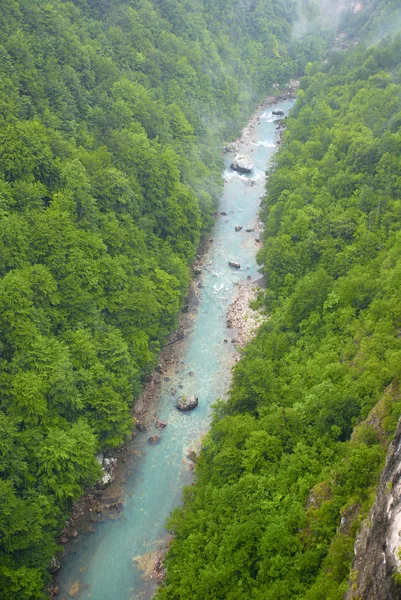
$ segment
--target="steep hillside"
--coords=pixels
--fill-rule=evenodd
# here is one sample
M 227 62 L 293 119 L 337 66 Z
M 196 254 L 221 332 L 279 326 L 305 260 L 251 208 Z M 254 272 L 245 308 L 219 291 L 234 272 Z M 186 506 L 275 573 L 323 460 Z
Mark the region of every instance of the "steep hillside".
M 353 36 L 355 36 L 367 44 L 377 43 L 384 38 L 393 35 L 399 31 L 401 26 L 401 9 L 398 0 L 356 0 L 350 8 L 350 14 L 344 20 L 344 28 Z
M 401 596 L 401 589 L 399 572 L 400 568 L 400 559 L 399 555 L 400 543 L 400 476 L 401 454 L 401 422 L 399 422 L 394 438 L 389 447 L 385 466 L 380 479 L 380 484 L 377 491 L 375 503 L 357 536 L 349 587 L 343 600 L 369 600 L 373 598 L 377 600 L 399 600 Z
M 302 81 L 297 104 L 287 123 L 284 142 L 268 183 L 266 201 L 262 213 L 266 226 L 260 261 L 268 289 L 262 302 L 270 316 L 236 367 L 230 400 L 216 405 L 214 421 L 197 466 L 197 484 L 186 491 L 183 507 L 173 513 L 170 524 L 174 537 L 167 559 L 167 577 L 158 599 L 186 599 L 341 600 L 347 589 L 356 531 L 371 507 L 389 444 L 401 413 L 398 391 L 401 359 L 400 264 L 401 191 L 401 37 L 373 48 L 334 53 L 328 63 L 310 65 Z

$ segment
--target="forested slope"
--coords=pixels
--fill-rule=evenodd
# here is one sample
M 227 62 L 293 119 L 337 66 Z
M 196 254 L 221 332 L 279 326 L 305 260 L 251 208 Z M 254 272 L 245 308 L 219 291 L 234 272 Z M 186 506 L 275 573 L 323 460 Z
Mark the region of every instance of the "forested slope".
M 157 599 L 340 600 L 346 592 L 357 526 L 370 508 L 386 452 L 401 412 L 399 389 L 401 357 L 401 130 L 401 37 L 376 47 L 334 54 L 325 65 L 309 65 L 270 178 L 262 216 L 266 224 L 264 246 L 259 256 L 268 289 L 262 300 L 270 316 L 234 370 L 234 381 L 228 403 L 219 403 L 197 467 L 197 484 L 186 490 L 183 507 L 175 511 L 169 523 L 174 534 L 167 560 L 167 577 Z
M 47 565 L 56 548 L 55 538 L 74 499 L 99 475 L 94 458 L 96 451 L 117 446 L 131 430 L 130 407 L 156 360 L 161 345 L 174 326 L 189 282 L 189 268 L 202 234 L 210 227 L 221 187 L 219 150 L 223 137 L 232 137 L 247 118 L 250 110 L 275 81 L 282 83 L 301 73 L 304 65 L 325 47 L 318 35 L 307 35 L 301 40 L 292 37 L 292 26 L 298 15 L 295 0 L 228 2 L 121 0 L 2 0 L 1 5 L 0 46 L 0 440 L 0 597 L 6 600 L 42 598 Z

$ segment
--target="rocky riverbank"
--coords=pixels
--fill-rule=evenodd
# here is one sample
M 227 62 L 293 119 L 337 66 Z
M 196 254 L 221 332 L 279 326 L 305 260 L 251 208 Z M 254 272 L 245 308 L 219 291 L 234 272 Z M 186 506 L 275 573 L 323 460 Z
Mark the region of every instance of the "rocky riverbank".
M 193 329 L 199 301 L 199 292 L 207 280 L 203 273 L 210 270 L 205 258 L 213 239 L 209 237 L 199 252 L 196 263 L 192 265 L 193 278 L 177 328 L 171 335 L 159 357 L 158 363 L 141 396 L 132 408 L 132 413 L 137 425 L 132 434 L 135 441 L 127 443 L 111 456 L 107 455 L 101 457 L 101 465 L 107 468 L 104 473 L 104 483 L 110 483 L 105 487 L 100 484 L 90 491 L 75 505 L 73 517 L 67 523 L 60 540 L 65 549 L 65 555 L 86 543 L 78 540 L 96 530 L 96 524 L 109 519 L 120 519 L 124 514 L 124 485 L 130 474 L 138 468 L 143 455 L 147 456 L 151 446 L 163 441 L 166 435 L 160 431 L 166 427 L 166 432 L 170 431 L 168 416 L 161 415 L 159 406 L 160 390 L 171 396 L 171 402 L 181 395 L 180 391 L 186 386 L 183 377 L 198 376 L 191 371 L 192 365 L 183 367 L 188 335 Z M 234 298 L 226 316 L 228 326 L 233 330 L 227 333 L 227 342 L 232 342 L 237 346 L 243 346 L 249 341 L 265 318 L 263 314 L 250 308 L 249 303 L 256 299 L 260 287 L 254 278 L 238 282 L 235 291 Z M 154 581 L 160 578 L 161 559 L 160 548 L 135 558 L 135 565 L 144 575 Z M 256 217 L 250 217 L 243 222 L 238 234 L 241 238 L 241 247 L 261 246 L 260 237 L 263 226 Z M 261 114 L 260 110 L 275 102 L 276 98 L 268 97 L 242 133 L 241 137 L 236 143 L 248 146 L 250 153 L 257 144 L 256 128 Z M 183 462 L 191 470 L 195 465 L 192 453 L 186 452 Z M 50 591 L 53 595 L 57 595 L 58 587 L 56 582 Z M 164 427 L 158 427 L 157 423 L 161 417 L 165 419 Z M 177 380 L 176 373 L 184 369 L 184 373 Z M 222 314 L 223 323 L 227 308 L 226 302 Z M 197 439 L 193 438 L 190 448 L 196 446 Z M 87 566 L 84 562 L 79 567 L 79 571 Z M 238 354 L 232 358 L 233 362 L 239 359 Z M 243 214 L 237 209 L 236 215 Z M 269 148 L 275 146 L 273 140 Z M 240 268 L 238 272 L 240 278 L 242 272 Z M 228 367 L 232 365 L 231 358 Z M 226 212 L 221 215 L 228 216 Z
M 267 319 L 266 315 L 260 310 L 255 310 L 250 307 L 250 303 L 255 302 L 261 289 L 260 285 L 254 281 L 245 281 L 238 284 L 234 300 L 229 308 L 227 316 L 227 328 L 236 330 L 237 334 L 234 339 L 236 344 L 243 347 L 253 338 L 261 324 Z
M 297 80 L 292 79 L 281 90 L 279 84 L 274 84 L 273 87 L 277 90 L 275 95 L 270 95 L 266 97 L 264 101 L 257 106 L 254 114 L 249 121 L 246 127 L 243 129 L 239 138 L 231 143 L 224 145 L 223 150 L 224 153 L 230 153 L 228 152 L 237 153 L 240 145 L 252 143 L 252 138 L 255 128 L 260 120 L 261 118 L 258 113 L 261 110 L 267 109 L 271 106 L 280 101 L 295 98 L 300 82 Z

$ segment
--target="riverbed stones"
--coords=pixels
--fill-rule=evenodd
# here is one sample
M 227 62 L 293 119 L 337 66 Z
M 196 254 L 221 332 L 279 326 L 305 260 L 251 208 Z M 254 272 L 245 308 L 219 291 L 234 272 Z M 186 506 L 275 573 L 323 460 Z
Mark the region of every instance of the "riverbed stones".
M 284 110 L 280 109 L 275 109 L 272 111 L 272 115 L 275 116 L 284 116 L 285 113 Z
M 160 430 L 164 429 L 167 425 L 167 423 L 160 420 L 156 420 L 155 424 L 156 428 Z
M 252 172 L 254 166 L 250 158 L 244 155 L 236 154 L 233 159 L 232 164 L 231 162 L 230 168 L 238 172 L 246 174 Z
M 81 590 L 81 586 L 78 580 L 75 580 L 69 589 L 68 593 L 69 597 L 73 598 L 77 598 L 80 596 Z
M 184 395 L 179 397 L 176 404 L 176 408 L 181 411 L 187 411 L 192 410 L 198 406 L 198 396 L 192 395 L 184 396 Z
M 241 267 L 240 263 L 235 261 L 229 261 L 229 266 L 231 266 L 231 267 L 236 269 L 240 269 Z
M 155 444 L 160 443 L 161 439 L 162 438 L 158 435 L 151 435 L 148 440 L 150 444 Z

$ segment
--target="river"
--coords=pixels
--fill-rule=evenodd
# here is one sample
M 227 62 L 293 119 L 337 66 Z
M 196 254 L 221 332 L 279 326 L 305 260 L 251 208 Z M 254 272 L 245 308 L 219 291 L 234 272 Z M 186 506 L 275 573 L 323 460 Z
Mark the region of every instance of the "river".
M 130 444 L 123 475 L 124 502 L 122 510 L 118 510 L 115 518 L 96 523 L 69 543 L 68 552 L 56 577 L 60 592 L 59 598 L 78 597 L 82 600 L 147 600 L 153 596 L 157 584 L 151 573 L 140 569 L 147 562 L 136 558 L 147 554 L 151 557 L 165 545 L 166 539 L 165 523 L 171 510 L 179 504 L 183 486 L 192 482 L 191 464 L 187 457 L 189 450 L 197 446 L 202 435 L 207 431 L 210 418 L 210 405 L 219 397 L 224 398 L 229 388 L 232 368 L 238 351 L 232 342 L 236 335 L 235 330 L 228 330 L 226 325 L 227 311 L 233 299 L 237 283 L 250 277 L 253 281 L 259 277 L 256 262 L 258 232 L 245 232 L 255 227 L 260 200 L 264 193 L 266 167 L 277 149 L 278 133 L 272 108 L 282 108 L 287 115 L 294 101 L 288 100 L 258 111 L 250 136 L 239 145 L 238 152 L 250 156 L 254 164 L 254 173 L 240 176 L 229 169 L 232 154 L 225 154 L 224 189 L 219 209 L 220 213 L 211 236 L 213 240 L 205 254 L 203 272 L 199 279 L 199 303 L 194 313 L 189 334 L 184 340 L 171 346 L 172 371 L 163 375 L 157 396 L 152 400 L 151 425 L 146 432 L 138 433 Z M 199 396 L 199 406 L 191 412 L 181 414 L 173 405 L 179 394 L 195 394 Z M 158 431 L 154 424 L 155 416 L 168 424 L 162 431 Z M 161 437 L 160 443 L 153 445 L 148 442 L 148 437 L 155 434 Z M 238 261 L 241 265 L 240 271 L 229 267 L 227 261 Z M 242 231 L 236 232 L 235 225 L 242 225 Z

